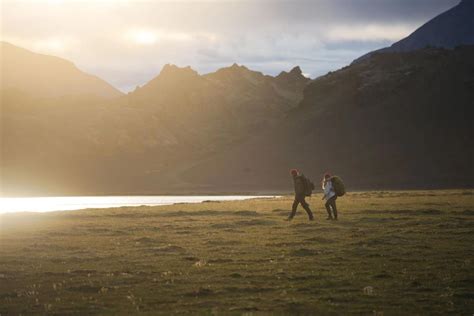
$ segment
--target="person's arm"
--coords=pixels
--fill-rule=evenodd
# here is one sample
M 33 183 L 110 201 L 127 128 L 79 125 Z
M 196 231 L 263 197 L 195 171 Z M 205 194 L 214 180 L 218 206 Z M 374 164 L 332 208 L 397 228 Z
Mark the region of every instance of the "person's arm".
M 322 200 L 325 200 L 327 196 L 328 192 L 327 191 L 327 186 L 324 180 L 322 182 L 323 195 Z
M 328 196 L 331 192 L 335 194 L 334 185 L 333 187 L 332 182 L 330 182 L 330 186 L 328 192 Z

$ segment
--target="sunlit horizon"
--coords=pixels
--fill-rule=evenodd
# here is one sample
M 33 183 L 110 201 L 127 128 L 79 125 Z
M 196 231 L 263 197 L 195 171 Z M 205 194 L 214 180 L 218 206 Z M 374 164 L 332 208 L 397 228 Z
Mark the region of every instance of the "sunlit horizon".
M 187 196 L 183 195 L 145 195 L 143 196 L 59 196 L 37 197 L 0 197 L 0 214 L 27 212 L 33 212 L 38 213 L 60 211 L 67 211 L 85 209 L 96 209 L 132 206 L 153 206 L 170 205 L 178 203 L 200 203 L 204 201 L 234 201 L 251 199 L 256 198 L 271 198 L 277 196 L 251 195 L 191 195 Z

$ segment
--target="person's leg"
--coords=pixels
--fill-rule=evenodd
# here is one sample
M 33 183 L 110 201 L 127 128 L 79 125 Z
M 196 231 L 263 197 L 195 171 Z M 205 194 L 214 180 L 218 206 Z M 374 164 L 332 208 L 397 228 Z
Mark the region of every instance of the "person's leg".
M 332 216 L 330 206 L 330 199 L 326 201 L 325 206 L 326 209 L 328 214 L 328 218 L 326 219 L 332 219 Z
M 307 213 L 309 218 L 309 220 L 313 220 L 314 218 L 313 214 L 310 208 L 308 203 L 306 202 L 304 197 L 300 200 L 301 204 Z
M 295 216 L 298 204 L 300 203 L 298 199 L 295 197 L 292 207 L 292 210 L 288 218 L 290 220 Z
M 335 196 L 330 199 L 331 201 L 330 206 L 331 206 L 334 217 L 334 219 L 336 219 L 337 221 L 338 216 L 336 202 L 337 196 Z

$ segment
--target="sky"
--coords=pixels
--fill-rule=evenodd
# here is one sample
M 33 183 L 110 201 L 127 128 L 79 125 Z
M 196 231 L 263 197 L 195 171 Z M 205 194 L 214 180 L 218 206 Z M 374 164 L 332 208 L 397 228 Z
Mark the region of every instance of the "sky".
M 236 63 L 272 76 L 298 65 L 306 76 L 314 78 L 347 65 L 353 60 L 369 51 L 388 46 L 408 35 L 430 19 L 457 4 L 461 0 L 273 0 L 177 0 L 173 1 L 127 0 L 1 0 L 1 40 L 36 52 L 58 56 L 72 61 L 83 71 L 98 76 L 124 92 L 128 92 L 157 76 L 164 65 L 169 63 L 181 66 L 190 66 L 202 75 Z

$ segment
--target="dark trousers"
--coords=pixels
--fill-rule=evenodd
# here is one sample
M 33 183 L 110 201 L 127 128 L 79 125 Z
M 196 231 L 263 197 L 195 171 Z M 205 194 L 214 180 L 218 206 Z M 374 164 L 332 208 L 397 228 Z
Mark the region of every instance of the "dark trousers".
M 303 196 L 295 196 L 295 198 L 292 207 L 292 211 L 289 217 L 290 219 L 294 217 L 295 216 L 298 205 L 301 204 L 304 209 L 307 213 L 309 217 L 310 220 L 313 219 L 313 214 L 310 208 L 309 209 L 309 204 L 305 201 L 305 197 Z
M 337 196 L 334 196 L 332 197 L 326 201 L 325 206 L 329 217 L 333 217 L 337 219 L 337 211 L 336 202 Z M 331 214 L 331 210 L 332 208 L 332 212 Z

